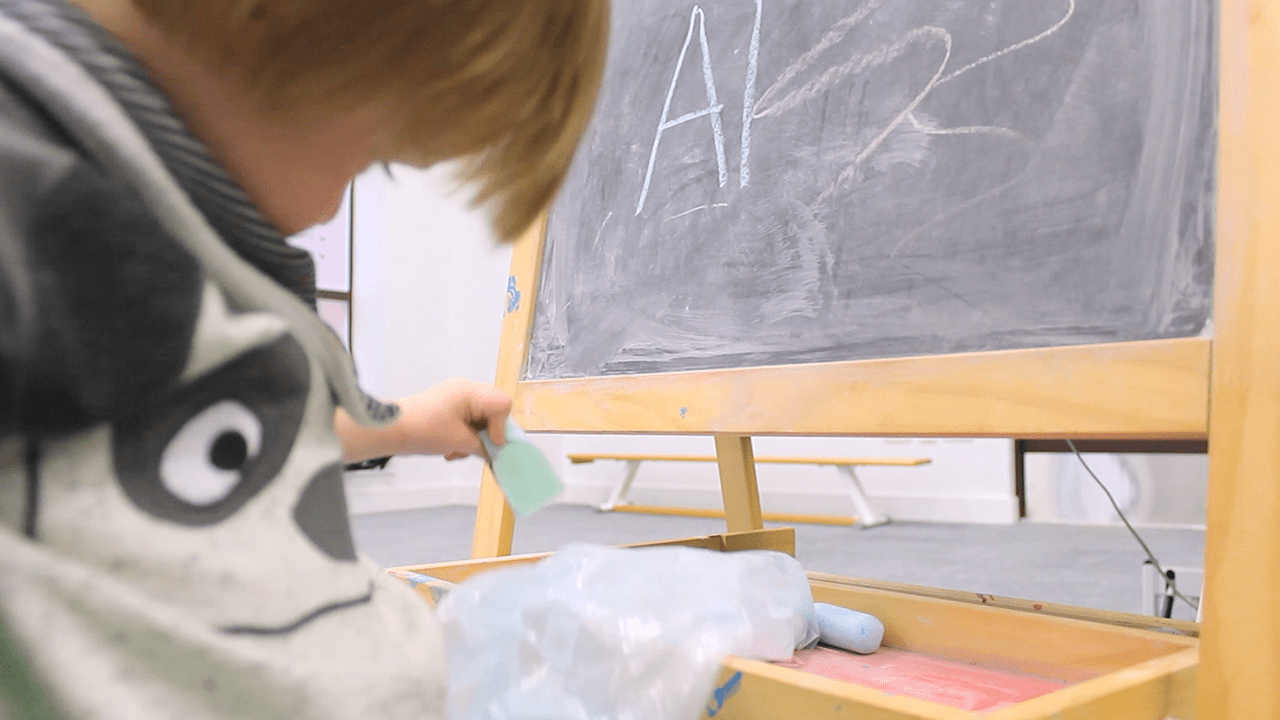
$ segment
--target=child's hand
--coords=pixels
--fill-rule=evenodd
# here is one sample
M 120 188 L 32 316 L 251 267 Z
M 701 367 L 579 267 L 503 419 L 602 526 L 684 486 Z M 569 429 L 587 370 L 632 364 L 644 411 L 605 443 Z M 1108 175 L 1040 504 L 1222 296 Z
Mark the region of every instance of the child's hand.
M 488 427 L 492 440 L 500 445 L 505 443 L 505 422 L 511 407 L 511 398 L 496 387 L 463 379 L 453 379 L 441 383 L 423 392 L 397 400 L 402 414 L 392 426 L 380 428 L 365 428 L 358 425 L 340 408 L 335 412 L 335 430 L 343 444 L 345 462 L 357 462 L 371 458 L 402 454 L 442 455 L 451 460 L 473 455 L 484 455 L 478 432 Z
M 398 400 L 402 415 L 395 425 L 400 438 L 398 454 L 442 455 L 449 460 L 484 454 L 478 432 L 487 428 L 495 444 L 505 444 L 505 421 L 510 412 L 512 400 L 506 393 L 493 386 L 464 379 L 453 379 L 441 383 L 423 392 Z

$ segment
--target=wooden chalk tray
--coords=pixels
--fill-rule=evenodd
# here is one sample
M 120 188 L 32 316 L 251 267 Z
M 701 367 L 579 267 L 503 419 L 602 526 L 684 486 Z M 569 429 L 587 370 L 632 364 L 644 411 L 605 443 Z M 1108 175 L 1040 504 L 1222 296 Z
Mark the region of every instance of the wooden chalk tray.
M 1193 718 L 1199 653 L 1198 626 L 1193 623 L 939 589 L 809 573 L 815 601 L 853 608 L 879 616 L 886 628 L 883 656 L 864 662 L 849 658 L 852 669 L 878 681 L 857 684 L 797 667 L 814 662 L 815 656 L 799 657 L 791 666 L 732 657 L 727 660 L 703 718 L 719 720 L 867 720 L 962 720 L 1024 720 L 1086 718 L 1152 720 Z M 794 553 L 794 530 L 775 528 L 643 544 L 692 546 L 721 551 L 764 549 Z M 470 560 L 396 568 L 454 583 L 493 569 L 538 561 L 544 554 Z M 1006 683 L 1034 697 L 996 702 Z M 915 666 L 928 668 L 929 677 L 901 678 Z M 973 683 L 973 693 L 954 690 L 966 682 Z

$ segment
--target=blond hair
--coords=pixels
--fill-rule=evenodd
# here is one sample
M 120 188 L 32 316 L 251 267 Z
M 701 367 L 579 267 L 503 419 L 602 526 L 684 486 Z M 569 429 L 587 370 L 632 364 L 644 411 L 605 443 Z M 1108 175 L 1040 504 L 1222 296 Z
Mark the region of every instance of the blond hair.
M 382 160 L 424 165 L 448 159 L 461 159 L 461 178 L 476 186 L 475 202 L 489 209 L 495 233 L 504 240 L 516 237 L 549 205 L 567 173 L 572 157 L 589 121 L 604 67 L 609 0 L 133 0 L 136 6 L 161 27 L 186 41 L 192 49 L 242 77 L 265 110 L 280 112 L 348 111 L 367 102 L 390 106 L 394 120 L 386 138 Z

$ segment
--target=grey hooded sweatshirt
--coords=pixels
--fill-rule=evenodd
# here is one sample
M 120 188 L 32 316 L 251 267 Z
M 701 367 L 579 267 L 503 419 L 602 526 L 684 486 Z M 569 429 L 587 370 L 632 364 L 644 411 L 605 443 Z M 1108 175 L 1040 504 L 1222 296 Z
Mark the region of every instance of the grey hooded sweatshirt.
M 82 14 L 59 0 L 0 0 L 0 651 L 0 661 L 23 666 L 0 680 L 0 718 L 43 714 L 31 693 L 66 718 L 436 718 L 444 715 L 444 652 L 436 620 L 416 594 L 355 553 L 341 485 L 341 448 L 331 424 L 336 403 L 367 425 L 390 422 L 396 411 L 359 391 L 347 353 L 314 313 L 314 270 L 307 255 L 288 246 L 182 124 L 136 60 Z

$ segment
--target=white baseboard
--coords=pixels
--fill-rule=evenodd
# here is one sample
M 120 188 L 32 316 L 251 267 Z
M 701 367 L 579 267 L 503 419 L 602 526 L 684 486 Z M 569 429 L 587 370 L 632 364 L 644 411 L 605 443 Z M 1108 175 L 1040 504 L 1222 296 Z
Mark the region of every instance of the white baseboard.
M 1018 520 L 1018 502 L 1015 496 L 996 495 L 992 496 L 870 496 L 869 500 L 874 508 L 898 520 L 942 523 L 1015 524 Z M 848 495 L 836 493 L 761 491 L 762 508 L 771 512 L 828 515 L 854 514 L 853 503 Z M 628 500 L 634 504 L 705 509 L 720 509 L 723 501 L 717 488 L 666 487 L 649 485 L 633 488 Z M 576 484 L 568 487 L 560 502 L 567 504 L 599 505 L 607 500 L 613 486 L 601 484 Z
M 586 505 L 599 506 L 607 500 L 612 490 L 612 485 L 592 483 L 577 483 L 566 485 L 565 491 L 557 502 L 563 504 Z
M 454 485 L 453 504 L 474 506 L 478 504 L 479 496 L 479 483 L 469 483 L 464 485 Z
M 891 518 L 906 521 L 1005 525 L 1012 525 L 1018 522 L 1018 502 L 1015 496 L 996 495 L 992 496 L 923 496 L 870 497 L 873 508 L 884 512 Z
M 451 484 L 413 484 L 397 483 L 395 473 L 388 471 L 359 471 L 345 475 L 345 485 L 348 510 L 351 515 L 361 515 L 462 504 L 456 497 L 459 489 Z
M 363 471 L 348 475 L 346 486 L 349 511 L 356 515 L 455 505 L 475 505 L 478 501 L 478 483 L 396 484 L 394 472 Z M 869 496 L 874 508 L 897 520 L 946 523 L 1013 524 L 1018 521 L 1017 498 L 1012 496 Z M 763 491 L 761 497 L 762 507 L 769 512 L 828 515 L 855 514 L 849 495 L 838 493 Z M 723 501 L 717 488 L 666 487 L 649 485 L 634 488 L 628 500 L 636 504 L 707 509 L 721 509 Z M 558 503 L 597 506 L 609 498 L 613 485 L 577 483 L 568 486 Z

